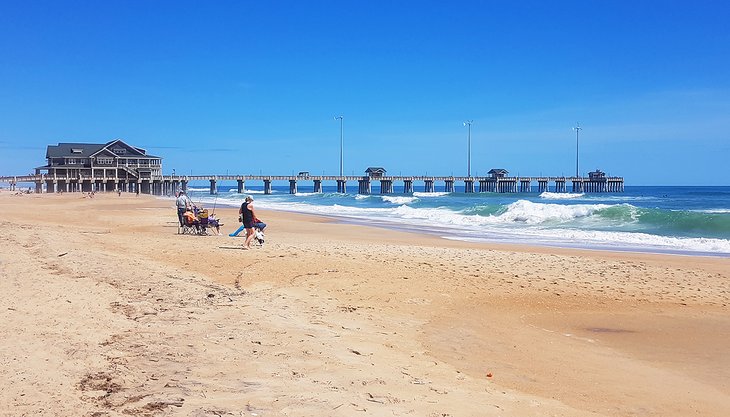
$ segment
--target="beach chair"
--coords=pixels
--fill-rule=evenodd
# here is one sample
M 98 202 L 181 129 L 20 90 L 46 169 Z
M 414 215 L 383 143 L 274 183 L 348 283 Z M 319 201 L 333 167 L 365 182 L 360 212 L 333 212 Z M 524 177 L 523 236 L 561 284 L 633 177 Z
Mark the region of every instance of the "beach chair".
M 181 229 L 181 234 L 197 235 L 200 234 L 200 226 L 199 228 L 200 223 L 198 219 L 194 215 L 192 212 L 188 211 L 183 216 L 183 223 Z
M 207 209 L 202 209 L 197 212 L 198 228 L 198 234 L 202 235 L 206 235 L 209 233 L 207 232 L 209 221 L 209 215 Z

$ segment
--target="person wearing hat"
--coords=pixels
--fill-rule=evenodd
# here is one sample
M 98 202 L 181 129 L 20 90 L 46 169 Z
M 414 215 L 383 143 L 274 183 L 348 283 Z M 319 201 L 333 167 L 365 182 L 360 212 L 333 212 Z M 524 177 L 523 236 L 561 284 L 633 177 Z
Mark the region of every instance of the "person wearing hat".
M 176 202 L 177 212 L 180 226 L 183 226 L 184 224 L 183 216 L 186 211 L 192 210 L 193 205 L 190 199 L 186 195 L 184 190 L 181 190 L 178 195 Z
M 253 199 L 249 194 L 245 199 L 239 211 L 242 221 L 244 227 L 246 231 L 246 239 L 244 245 L 244 249 L 250 249 L 251 242 L 254 236 L 254 222 L 256 218 L 253 205 Z

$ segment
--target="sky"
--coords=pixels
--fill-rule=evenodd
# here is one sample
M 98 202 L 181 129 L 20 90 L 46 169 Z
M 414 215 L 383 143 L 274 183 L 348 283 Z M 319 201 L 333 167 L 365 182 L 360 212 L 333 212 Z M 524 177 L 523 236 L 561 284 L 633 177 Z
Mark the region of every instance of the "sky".
M 730 2 L 720 1 L 323 1 L 14 1 L 0 0 L 0 175 L 23 175 L 44 164 L 46 147 L 61 142 L 105 143 L 118 138 L 163 158 L 164 174 L 254 174 L 287 175 L 307 170 L 314 175 L 340 173 L 340 122 L 335 116 L 343 115 L 343 173 L 361 175 L 368 166 L 382 166 L 392 175 L 466 175 L 470 159 L 472 175 L 483 175 L 492 168 L 505 168 L 514 176 L 574 175 L 576 170 L 576 124 L 582 126 L 578 137 L 579 173 L 596 169 L 625 178 L 626 185 L 730 185 L 726 170 L 730 149 Z M 473 120 L 469 138 L 465 121 Z

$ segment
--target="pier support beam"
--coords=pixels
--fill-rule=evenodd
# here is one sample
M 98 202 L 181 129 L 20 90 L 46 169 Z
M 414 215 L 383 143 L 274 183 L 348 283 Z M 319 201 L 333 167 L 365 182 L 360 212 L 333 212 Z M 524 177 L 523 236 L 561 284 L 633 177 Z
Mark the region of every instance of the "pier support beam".
M 245 188 L 245 181 L 242 179 L 237 179 L 237 193 L 241 194 L 242 193 L 244 192 Z
M 531 181 L 528 179 L 520 179 L 520 187 L 519 191 L 522 192 L 531 192 Z
M 424 180 L 424 192 L 431 193 L 435 192 L 434 191 L 434 181 L 429 179 L 425 179 L 427 180 Z
M 380 181 L 381 187 L 381 194 L 392 194 L 393 192 L 393 184 L 392 180 L 388 180 L 384 179 Z
M 584 192 L 584 183 L 582 179 L 576 179 L 572 180 L 572 192 L 575 193 L 580 193 Z
M 214 195 L 217 194 L 216 183 L 216 179 L 211 179 L 209 180 L 210 184 L 209 193 L 210 195 Z
M 293 179 L 290 179 L 289 182 L 290 187 L 289 189 L 289 193 L 292 194 L 297 194 L 297 181 Z
M 314 193 L 322 193 L 322 181 L 317 179 L 312 182 L 314 182 L 313 189 Z
M 444 192 L 449 193 L 453 193 L 454 191 L 454 180 L 452 179 L 446 179 L 444 183 Z
M 408 179 L 407 179 L 405 180 L 404 181 L 404 186 L 403 190 L 404 194 L 409 194 L 413 193 L 413 181 Z
M 271 180 L 269 179 L 264 179 L 264 194 L 268 195 L 272 193 L 271 182 Z
M 344 179 L 338 179 L 337 182 L 337 192 L 340 193 L 345 194 L 346 192 L 346 180 Z
M 474 193 L 474 182 L 472 179 L 468 179 L 464 181 L 464 187 L 465 193 Z
M 365 195 L 369 195 L 371 192 L 371 184 L 369 178 L 365 178 L 358 180 L 358 194 Z

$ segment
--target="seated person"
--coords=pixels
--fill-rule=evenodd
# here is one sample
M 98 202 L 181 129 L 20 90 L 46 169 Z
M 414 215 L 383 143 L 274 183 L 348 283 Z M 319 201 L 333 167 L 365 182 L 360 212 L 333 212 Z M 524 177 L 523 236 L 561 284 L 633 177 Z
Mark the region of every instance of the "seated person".
M 188 210 L 183 213 L 183 220 L 185 224 L 186 225 L 191 226 L 195 226 L 196 228 L 199 223 L 199 221 L 193 212 L 189 210 Z
M 213 213 L 209 215 L 208 220 L 208 225 L 211 227 L 215 228 L 217 235 L 221 235 L 220 230 L 220 224 L 221 226 L 219 219 L 217 219 L 214 213 Z

